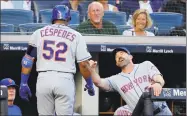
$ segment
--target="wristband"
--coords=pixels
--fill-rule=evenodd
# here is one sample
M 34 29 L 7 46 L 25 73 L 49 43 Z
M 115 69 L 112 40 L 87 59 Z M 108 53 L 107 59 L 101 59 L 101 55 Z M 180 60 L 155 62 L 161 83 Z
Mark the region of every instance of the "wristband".
M 87 84 L 91 86 L 93 85 L 93 83 L 91 77 L 88 77 L 86 80 Z
M 160 82 L 154 82 L 160 84 L 162 87 L 162 83 Z
M 29 74 L 25 74 L 21 73 L 21 83 L 26 84 L 28 80 L 29 76 Z

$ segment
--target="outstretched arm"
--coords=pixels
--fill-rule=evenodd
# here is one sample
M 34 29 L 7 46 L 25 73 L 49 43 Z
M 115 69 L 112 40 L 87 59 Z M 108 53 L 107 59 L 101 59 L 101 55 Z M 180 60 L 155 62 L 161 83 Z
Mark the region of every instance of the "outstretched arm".
M 97 62 L 95 61 L 91 60 L 89 61 L 91 68 L 91 75 L 93 82 L 95 85 L 96 86 L 106 91 L 110 91 L 111 89 L 110 85 L 109 84 L 108 80 L 104 79 L 102 79 L 98 73 L 96 71 Z
M 23 57 L 21 63 L 22 67 L 21 72 L 21 76 L 20 91 L 20 97 L 23 99 L 28 101 L 28 94 L 31 98 L 32 95 L 27 83 L 30 75 L 30 71 L 31 72 L 35 57 L 36 57 L 36 48 L 32 46 L 29 45 L 25 55 Z

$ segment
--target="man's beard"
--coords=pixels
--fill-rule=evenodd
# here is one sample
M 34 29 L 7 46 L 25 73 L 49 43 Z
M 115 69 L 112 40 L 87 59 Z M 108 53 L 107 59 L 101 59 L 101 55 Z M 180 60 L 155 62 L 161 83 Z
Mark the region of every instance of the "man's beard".
M 118 65 L 118 67 L 123 68 L 127 66 L 130 62 L 130 60 L 128 59 L 124 59 L 123 57 L 123 62 Z

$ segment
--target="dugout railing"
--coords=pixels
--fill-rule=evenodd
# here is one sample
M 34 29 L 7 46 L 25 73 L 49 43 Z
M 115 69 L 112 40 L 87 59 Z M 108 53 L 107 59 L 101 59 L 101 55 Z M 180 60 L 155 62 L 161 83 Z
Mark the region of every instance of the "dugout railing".
M 163 88 L 160 95 L 159 96 L 155 96 L 152 89 L 151 88 L 150 92 L 144 92 L 141 96 L 132 114 L 132 116 L 151 116 L 155 115 L 153 105 L 153 101 L 161 101 L 174 100 L 172 101 L 181 100 L 185 100 L 186 102 L 186 88 Z M 182 115 L 187 115 L 185 114 L 184 114 Z

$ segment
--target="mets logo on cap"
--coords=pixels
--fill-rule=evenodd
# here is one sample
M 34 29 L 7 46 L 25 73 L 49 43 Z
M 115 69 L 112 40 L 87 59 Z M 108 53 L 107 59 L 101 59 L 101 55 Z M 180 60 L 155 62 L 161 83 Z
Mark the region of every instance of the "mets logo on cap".
M 14 81 L 12 79 L 8 79 L 8 82 L 11 83 Z
M 17 86 L 14 80 L 10 78 L 5 78 L 1 80 L 0 85 L 4 85 L 8 87 L 9 86 Z

